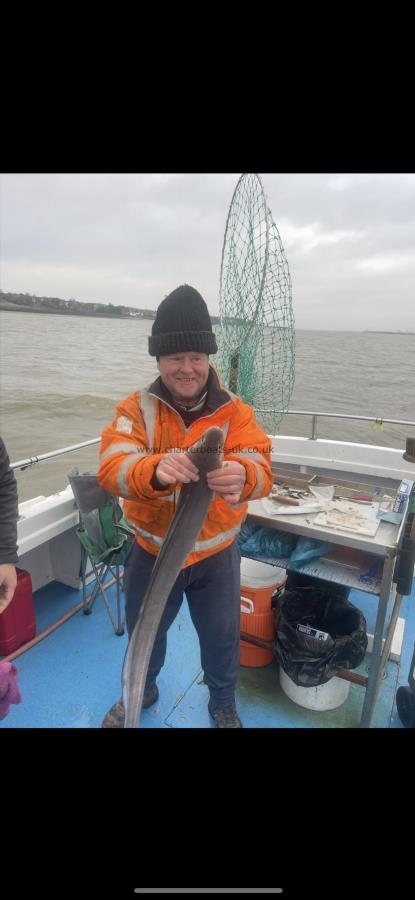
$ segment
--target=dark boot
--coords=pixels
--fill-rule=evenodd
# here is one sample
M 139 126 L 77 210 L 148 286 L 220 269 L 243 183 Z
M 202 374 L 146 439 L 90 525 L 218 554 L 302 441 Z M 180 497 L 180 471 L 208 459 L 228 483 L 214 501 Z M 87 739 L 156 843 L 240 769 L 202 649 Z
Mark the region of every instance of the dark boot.
M 213 708 L 210 700 L 208 704 L 208 709 L 211 716 L 215 721 L 218 728 L 242 728 L 243 726 L 236 710 L 236 705 L 232 703 L 224 707 Z
M 123 728 L 125 719 L 125 710 L 122 698 L 112 706 L 103 719 L 101 726 L 103 728 Z M 159 698 L 159 692 L 156 684 L 145 690 L 143 700 L 142 707 L 147 708 L 153 705 Z

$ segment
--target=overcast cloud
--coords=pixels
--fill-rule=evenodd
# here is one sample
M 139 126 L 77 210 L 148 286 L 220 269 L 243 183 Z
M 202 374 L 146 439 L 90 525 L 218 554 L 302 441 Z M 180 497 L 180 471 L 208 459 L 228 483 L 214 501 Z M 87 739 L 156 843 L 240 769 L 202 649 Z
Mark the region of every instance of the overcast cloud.
M 239 174 L 6 174 L 1 180 L 1 287 L 3 291 L 155 309 L 165 295 L 185 281 L 198 289 L 206 299 L 211 314 L 219 313 L 219 282 L 222 244 L 228 210 Z M 415 330 L 415 174 L 261 174 L 268 203 L 279 230 L 291 273 L 294 314 L 297 328 L 353 330 Z

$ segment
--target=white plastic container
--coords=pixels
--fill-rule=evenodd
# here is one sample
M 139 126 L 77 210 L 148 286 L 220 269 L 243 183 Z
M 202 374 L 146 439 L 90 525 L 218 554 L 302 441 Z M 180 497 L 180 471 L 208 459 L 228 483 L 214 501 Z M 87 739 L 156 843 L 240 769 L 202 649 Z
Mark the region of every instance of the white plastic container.
M 285 583 L 287 577 L 285 569 L 267 563 L 243 557 L 241 559 L 241 584 L 253 588 L 261 589 Z
M 350 682 L 335 676 L 322 685 L 306 687 L 298 686 L 285 672 L 280 665 L 280 685 L 285 694 L 294 702 L 298 705 L 308 709 L 321 711 L 334 709 L 342 705 L 346 700 L 349 694 L 350 688 Z

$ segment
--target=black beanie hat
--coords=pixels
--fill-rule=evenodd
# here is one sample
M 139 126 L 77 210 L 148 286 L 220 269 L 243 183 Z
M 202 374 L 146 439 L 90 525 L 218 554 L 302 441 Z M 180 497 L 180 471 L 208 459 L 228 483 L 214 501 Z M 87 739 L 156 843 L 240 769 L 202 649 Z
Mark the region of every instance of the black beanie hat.
M 152 334 L 149 338 L 149 352 L 151 356 L 160 356 L 191 351 L 209 354 L 217 352 L 216 340 L 207 306 L 204 300 L 197 290 L 186 284 L 176 288 L 161 302 L 157 310 L 156 317 L 152 327 Z

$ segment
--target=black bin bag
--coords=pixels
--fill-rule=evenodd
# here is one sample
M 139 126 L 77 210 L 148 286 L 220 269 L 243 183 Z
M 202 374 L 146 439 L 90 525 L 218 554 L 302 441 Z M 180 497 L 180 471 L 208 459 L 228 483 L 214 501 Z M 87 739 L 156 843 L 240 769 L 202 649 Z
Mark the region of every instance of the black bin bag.
M 275 657 L 285 672 L 296 685 L 304 687 L 316 686 L 328 682 L 340 668 L 355 669 L 364 659 L 367 645 L 366 621 L 361 611 L 341 595 L 320 590 L 314 587 L 304 587 L 293 590 L 287 590 L 280 600 L 274 649 Z M 304 626 L 321 633 L 318 638 L 301 630 Z M 329 634 L 324 640 L 324 634 Z

